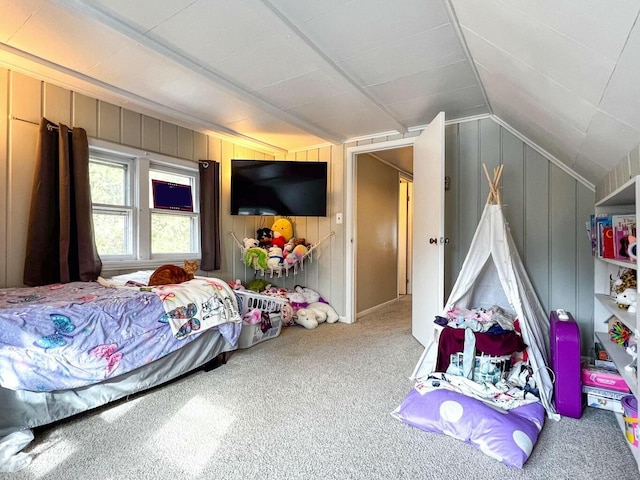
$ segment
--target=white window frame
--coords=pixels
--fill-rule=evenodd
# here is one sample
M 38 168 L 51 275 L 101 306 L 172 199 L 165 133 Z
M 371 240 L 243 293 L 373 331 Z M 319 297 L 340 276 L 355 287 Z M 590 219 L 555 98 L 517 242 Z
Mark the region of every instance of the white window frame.
M 132 227 L 132 255 L 115 255 L 101 256 L 104 270 L 122 270 L 136 268 L 154 268 L 165 263 L 182 263 L 186 258 L 191 259 L 195 256 L 199 261 L 201 256 L 199 213 L 199 169 L 197 163 L 156 153 L 148 152 L 132 147 L 116 144 L 102 140 L 89 138 L 89 151 L 97 157 L 129 164 L 130 188 L 128 192 L 132 213 L 131 217 Z M 193 243 L 196 251 L 191 253 L 151 254 L 151 213 L 189 215 L 194 218 L 195 225 Z M 155 209 L 149 204 L 150 192 L 149 170 L 161 170 L 172 173 L 194 177 L 192 188 L 194 207 L 193 212 L 177 212 L 161 209 Z

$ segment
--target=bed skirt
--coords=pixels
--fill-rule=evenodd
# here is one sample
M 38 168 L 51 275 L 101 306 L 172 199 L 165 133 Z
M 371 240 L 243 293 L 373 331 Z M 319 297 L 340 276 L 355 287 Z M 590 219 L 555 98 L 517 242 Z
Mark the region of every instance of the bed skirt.
M 228 343 L 216 328 L 200 333 L 196 339 L 164 357 L 124 374 L 99 383 L 71 390 L 49 392 L 15 391 L 0 387 L 0 438 L 13 432 L 42 426 L 106 404 L 125 397 L 165 383 L 206 364 L 221 354 L 238 348 Z

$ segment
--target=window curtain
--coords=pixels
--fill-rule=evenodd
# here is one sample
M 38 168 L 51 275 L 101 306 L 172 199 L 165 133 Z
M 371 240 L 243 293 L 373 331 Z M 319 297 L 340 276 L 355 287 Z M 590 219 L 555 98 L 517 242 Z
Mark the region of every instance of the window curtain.
M 96 280 L 103 268 L 95 242 L 92 218 L 92 207 L 89 178 L 89 149 L 86 131 L 81 128 L 70 129 L 62 123 L 58 126 L 44 118 L 40 123 L 36 157 L 36 162 L 27 237 L 23 282 L 29 286 Z
M 219 270 L 221 265 L 220 228 L 220 166 L 218 162 L 207 160 L 200 160 L 199 165 L 200 199 L 201 252 L 202 254 L 200 270 L 206 271 Z

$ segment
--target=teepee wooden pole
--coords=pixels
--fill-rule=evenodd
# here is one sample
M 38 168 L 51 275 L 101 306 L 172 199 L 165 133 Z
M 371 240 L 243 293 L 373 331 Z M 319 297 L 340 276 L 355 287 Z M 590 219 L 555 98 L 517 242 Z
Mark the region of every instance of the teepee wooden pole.
M 503 170 L 504 165 L 494 168 L 493 173 L 493 179 L 491 178 L 487 169 L 486 164 L 483 163 L 483 169 L 489 185 L 489 193 L 486 204 L 490 204 L 493 203 L 497 204 L 501 204 L 500 194 L 499 189 L 499 184 L 500 180 Z

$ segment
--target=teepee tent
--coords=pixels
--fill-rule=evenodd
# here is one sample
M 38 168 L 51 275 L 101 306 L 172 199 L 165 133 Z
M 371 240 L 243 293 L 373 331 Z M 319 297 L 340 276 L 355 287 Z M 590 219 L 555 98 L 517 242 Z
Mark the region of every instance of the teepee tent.
M 540 399 L 550 418 L 559 419 L 552 402 L 553 386 L 548 369 L 549 321 L 535 292 L 519 256 L 502 211 L 498 186 L 503 166 L 494 170 L 494 179 L 490 178 L 486 166 L 484 168 L 490 187 L 489 196 L 466 258 L 449 298 L 444 307 L 443 316 L 455 306 L 470 308 L 489 308 L 495 304 L 513 312 L 519 320 L 522 337 L 527 346 L 529 359 L 540 394 Z M 412 375 L 412 380 L 433 373 L 436 361 L 439 333 L 443 327 L 434 324 L 435 331 L 434 339 L 425 349 Z

